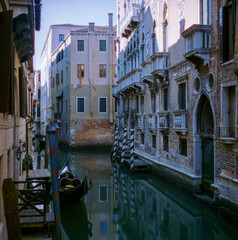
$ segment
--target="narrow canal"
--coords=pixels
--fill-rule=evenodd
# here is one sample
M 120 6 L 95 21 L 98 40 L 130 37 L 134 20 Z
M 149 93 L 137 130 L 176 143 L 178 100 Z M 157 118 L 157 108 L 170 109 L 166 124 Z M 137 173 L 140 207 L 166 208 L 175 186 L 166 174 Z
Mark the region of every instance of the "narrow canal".
M 132 174 L 125 168 L 119 166 L 118 164 L 112 165 L 110 158 L 110 151 L 106 150 L 95 151 L 93 148 L 87 151 L 71 152 L 60 151 L 59 158 L 59 164 L 61 168 L 68 159 L 72 170 L 81 178 L 87 173 L 89 179 L 92 179 L 93 186 L 82 202 L 71 204 L 67 204 L 61 203 L 61 214 L 64 240 L 84 240 L 88 239 L 97 240 L 165 240 L 175 239 L 182 240 L 223 240 L 238 239 L 238 226 L 236 226 L 228 219 L 223 218 L 215 212 L 196 201 L 191 197 L 172 186 L 149 173 L 144 173 Z

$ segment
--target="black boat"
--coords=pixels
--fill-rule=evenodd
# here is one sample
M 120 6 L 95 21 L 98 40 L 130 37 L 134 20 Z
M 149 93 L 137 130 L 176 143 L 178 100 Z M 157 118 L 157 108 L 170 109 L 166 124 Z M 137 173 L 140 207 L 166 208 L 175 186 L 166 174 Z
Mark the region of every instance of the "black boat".
M 68 161 L 60 171 L 59 174 L 59 189 L 60 199 L 67 202 L 75 202 L 80 200 L 84 196 L 85 196 L 90 188 L 88 185 L 87 180 L 87 176 L 84 177 L 83 181 L 80 180 L 70 167 Z

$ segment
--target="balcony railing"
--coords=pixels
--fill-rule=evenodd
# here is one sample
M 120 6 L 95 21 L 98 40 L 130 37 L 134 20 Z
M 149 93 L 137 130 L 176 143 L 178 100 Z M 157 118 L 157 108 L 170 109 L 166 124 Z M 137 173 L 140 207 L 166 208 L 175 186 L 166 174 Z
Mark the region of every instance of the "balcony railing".
M 137 118 L 137 125 L 139 129 L 144 129 L 144 114 L 136 114 Z
M 182 132 L 187 132 L 187 110 L 176 110 L 174 111 L 173 112 L 174 119 L 173 123 L 173 127 L 175 131 Z
M 122 36 L 127 38 L 131 33 L 137 25 L 139 22 L 139 13 L 140 5 L 136 3 L 132 3 L 130 7 L 126 13 L 125 15 L 120 22 L 121 28 Z
M 159 112 L 158 115 L 158 127 L 161 131 L 165 130 L 169 128 L 169 112 Z
M 115 90 L 118 91 L 120 91 L 125 88 L 135 83 L 136 83 L 140 82 L 141 76 L 141 69 L 133 69 L 133 70 L 124 76 L 117 82 L 118 84 Z
M 150 61 L 145 61 L 141 63 L 142 70 L 141 77 L 141 78 L 144 82 L 149 83 L 153 81 L 153 77 L 151 73 L 152 71 L 152 62 Z
M 152 62 L 152 74 L 156 76 L 157 75 L 162 81 L 164 76 L 165 77 L 167 78 L 168 60 L 168 53 L 166 52 L 155 52 L 150 58 Z
M 149 130 L 154 130 L 155 132 L 157 125 L 157 115 L 152 113 L 153 114 L 148 114 L 148 126 Z
M 209 64 L 210 56 L 209 49 L 211 46 L 211 26 L 209 25 L 202 25 L 194 24 L 189 28 L 182 33 L 182 35 L 185 39 L 185 57 L 195 63 L 199 60 L 203 60 L 204 65 Z

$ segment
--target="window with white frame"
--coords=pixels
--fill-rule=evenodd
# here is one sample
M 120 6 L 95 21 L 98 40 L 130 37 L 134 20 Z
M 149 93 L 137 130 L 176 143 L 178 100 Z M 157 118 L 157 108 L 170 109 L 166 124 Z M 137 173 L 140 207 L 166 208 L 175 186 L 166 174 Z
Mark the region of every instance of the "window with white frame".
M 76 100 L 76 113 L 81 114 L 81 113 L 85 113 L 85 97 L 77 97 Z
M 229 86 L 223 87 L 223 90 L 222 95 L 223 93 L 222 100 L 222 125 L 220 129 L 220 136 L 223 137 L 235 137 L 236 116 L 236 86 L 232 85 L 234 86 Z
M 106 185 L 100 185 L 99 188 L 99 202 L 107 202 L 108 200 L 108 186 Z
M 77 51 L 83 52 L 84 50 L 84 40 L 77 40 Z
M 59 34 L 59 41 L 61 41 L 59 42 L 64 41 L 64 34 Z
M 107 234 L 107 221 L 101 221 L 100 224 L 100 234 L 102 235 Z
M 99 113 L 107 113 L 107 98 L 105 97 L 99 97 L 98 100 L 99 98 L 98 102 L 99 106 L 98 105 L 99 111 Z
M 106 40 L 99 40 L 99 51 L 106 51 Z

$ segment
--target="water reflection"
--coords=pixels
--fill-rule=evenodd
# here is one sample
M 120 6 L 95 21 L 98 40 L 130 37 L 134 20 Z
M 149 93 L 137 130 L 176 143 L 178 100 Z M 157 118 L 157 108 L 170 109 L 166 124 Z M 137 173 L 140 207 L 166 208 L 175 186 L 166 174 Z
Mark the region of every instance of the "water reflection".
M 104 239 L 109 240 L 113 239 L 124 240 L 146 240 L 167 239 L 190 240 L 194 239 L 199 240 L 207 239 L 211 240 L 220 239 L 237 239 L 238 233 L 236 226 L 222 218 L 210 209 L 199 203 L 177 189 L 149 174 L 132 174 L 126 169 L 124 169 L 117 164 L 112 166 L 109 151 L 96 151 L 92 150 L 90 151 L 65 153 L 64 151 L 59 154 L 61 167 L 69 159 L 72 170 L 77 173 L 82 179 L 86 172 L 89 179 L 91 178 L 93 182 L 93 187 L 86 196 L 84 201 L 79 202 L 77 206 L 61 206 L 62 221 L 65 233 L 68 236 L 64 239 L 88 239 L 97 240 Z

